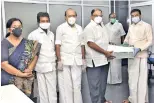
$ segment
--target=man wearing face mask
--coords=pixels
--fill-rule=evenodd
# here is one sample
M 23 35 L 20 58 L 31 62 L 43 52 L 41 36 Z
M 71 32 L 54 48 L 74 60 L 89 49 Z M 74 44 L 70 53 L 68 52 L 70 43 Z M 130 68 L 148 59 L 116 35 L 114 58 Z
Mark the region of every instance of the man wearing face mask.
M 147 82 L 148 72 L 147 63 L 148 53 L 148 49 L 152 44 L 152 38 L 153 40 L 152 33 L 152 29 L 151 25 L 141 20 L 141 11 L 138 9 L 133 9 L 131 12 L 131 17 L 132 23 L 129 28 L 128 33 L 124 41 L 124 44 L 132 45 L 135 47 L 134 52 L 135 54 L 133 59 L 128 59 L 128 67 L 129 85 L 130 95 L 128 99 L 129 100 L 124 100 L 123 103 L 148 103 L 148 95 L 147 97 L 148 91 Z
M 109 42 L 110 42 L 116 45 L 120 45 L 121 43 L 121 39 L 123 42 L 124 38 L 125 33 L 126 34 L 121 23 L 119 23 L 116 19 L 116 15 L 115 13 L 111 13 L 109 16 L 110 21 L 107 25 L 106 23 L 107 30 L 108 28 L 109 38 Z M 121 69 L 122 65 L 121 64 L 121 60 L 119 59 L 113 59 L 115 60 L 111 60 L 110 63 L 108 77 L 108 82 L 109 84 L 113 84 L 122 83 L 122 73 Z
M 82 103 L 81 90 L 81 83 L 82 65 L 85 63 L 84 58 L 84 48 L 82 40 L 82 27 L 77 24 L 76 23 L 77 14 L 76 11 L 71 8 L 70 8 L 65 11 L 65 20 L 67 21 L 59 26 L 58 27 L 56 33 L 56 53 L 58 60 L 58 79 L 60 98 L 60 103 Z
M 38 42 L 42 44 L 40 52 L 40 55 L 38 61 L 36 65 L 35 71 L 37 72 L 38 88 L 39 91 L 40 103 L 57 103 L 56 86 L 56 74 L 55 61 L 56 57 L 55 52 L 54 38 L 54 34 L 49 30 L 50 24 L 50 18 L 48 13 L 44 12 L 39 12 L 37 15 L 37 21 L 39 26 L 38 29 L 35 30 L 29 34 L 28 38 L 32 40 L 37 40 Z
M 107 50 L 109 43 L 108 35 L 107 30 L 102 21 L 102 11 L 99 9 L 93 9 L 91 12 L 91 21 L 86 27 L 83 32 L 85 44 L 86 53 L 87 71 L 87 77 L 89 85 L 91 99 L 92 101 L 92 103 L 111 103 L 108 101 L 106 101 L 105 96 L 106 87 L 107 83 L 107 79 L 109 67 L 107 58 L 114 58 L 112 55 L 112 51 L 107 51 Z

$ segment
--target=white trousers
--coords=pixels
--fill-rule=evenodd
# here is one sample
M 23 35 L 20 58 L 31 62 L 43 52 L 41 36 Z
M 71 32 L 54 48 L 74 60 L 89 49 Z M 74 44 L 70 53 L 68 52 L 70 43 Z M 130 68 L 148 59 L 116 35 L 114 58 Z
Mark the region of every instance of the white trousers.
M 122 70 L 121 59 L 114 59 L 110 61 L 109 69 L 107 83 L 110 84 L 115 84 L 122 83 Z
M 148 73 L 147 62 L 147 58 L 136 58 L 132 59 L 129 59 L 128 62 L 128 67 L 129 83 L 129 89 L 130 93 L 129 100 L 131 103 L 143 103 L 148 102 L 148 90 L 147 81 Z
M 64 65 L 63 67 L 63 71 L 58 71 L 58 79 L 59 95 L 59 99 L 60 103 L 82 103 L 81 87 L 81 79 L 82 71 L 81 66 L 79 66 L 75 64 L 71 66 L 68 66 Z
M 56 87 L 57 83 L 56 76 L 56 72 L 54 69 L 53 71 L 45 73 L 38 73 L 37 71 L 38 86 L 39 95 L 40 99 L 40 103 L 57 103 L 57 94 Z

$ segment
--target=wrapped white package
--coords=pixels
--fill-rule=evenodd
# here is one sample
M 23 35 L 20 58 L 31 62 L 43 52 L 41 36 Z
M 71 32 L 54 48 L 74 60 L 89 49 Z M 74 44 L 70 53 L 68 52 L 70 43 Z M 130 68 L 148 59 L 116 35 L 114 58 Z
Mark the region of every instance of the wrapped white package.
M 113 56 L 117 57 L 114 59 L 118 59 L 129 58 L 134 58 L 134 47 L 126 47 L 114 45 L 109 45 L 107 50 L 109 51 L 113 51 Z

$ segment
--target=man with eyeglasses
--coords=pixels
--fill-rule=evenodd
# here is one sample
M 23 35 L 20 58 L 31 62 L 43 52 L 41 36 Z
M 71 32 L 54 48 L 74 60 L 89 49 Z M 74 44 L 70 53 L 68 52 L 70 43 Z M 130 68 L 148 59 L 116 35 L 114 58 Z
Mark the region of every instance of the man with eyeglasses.
M 86 27 L 83 32 L 85 44 L 86 53 L 87 71 L 87 75 L 89 86 L 92 103 L 110 103 L 112 102 L 106 101 L 105 97 L 105 95 L 107 80 L 108 73 L 109 67 L 107 58 L 113 59 L 115 57 L 112 55 L 112 51 L 107 51 L 108 45 L 109 43 L 107 31 L 102 21 L 102 11 L 99 9 L 93 9 L 91 12 L 91 21 Z

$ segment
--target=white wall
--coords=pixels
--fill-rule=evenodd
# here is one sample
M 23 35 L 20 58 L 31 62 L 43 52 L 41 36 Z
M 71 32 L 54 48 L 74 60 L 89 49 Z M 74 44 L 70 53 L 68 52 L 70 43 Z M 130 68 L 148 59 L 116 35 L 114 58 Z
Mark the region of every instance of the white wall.
M 51 22 L 51 30 L 55 33 L 57 26 L 64 22 L 65 22 L 64 15 L 65 10 L 69 8 L 72 8 L 76 10 L 78 15 L 77 19 L 78 17 L 77 23 L 83 27 L 84 28 L 90 21 L 90 16 L 91 10 L 95 8 L 99 8 L 103 11 L 104 15 L 103 19 L 105 24 L 106 23 L 108 22 L 108 16 L 110 12 L 110 4 L 109 0 L 100 0 L 93 2 L 95 1 L 89 0 L 49 0 L 3 0 L 2 4 L 3 4 L 2 12 L 3 11 L 2 20 L 4 24 L 3 27 L 3 34 L 5 37 L 6 31 L 5 25 L 7 21 L 7 20 L 13 17 L 16 17 L 22 20 L 23 24 L 23 36 L 26 37 L 27 37 L 29 33 L 37 27 L 36 17 L 38 12 L 42 11 L 46 11 L 50 14 Z

